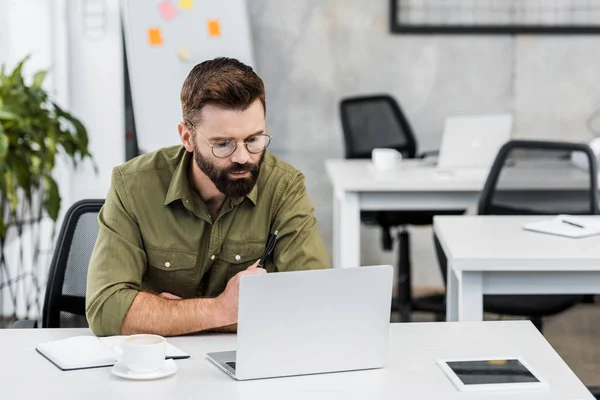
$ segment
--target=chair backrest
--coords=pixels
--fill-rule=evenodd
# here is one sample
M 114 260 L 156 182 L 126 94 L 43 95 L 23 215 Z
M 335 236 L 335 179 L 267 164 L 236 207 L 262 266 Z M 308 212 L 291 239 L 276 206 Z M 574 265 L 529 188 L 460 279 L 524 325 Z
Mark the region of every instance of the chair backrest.
M 479 201 L 478 215 L 512 215 L 599 214 L 598 203 L 597 164 L 594 154 L 589 146 L 575 143 L 514 140 L 506 143 L 500 150 L 490 171 Z M 444 282 L 447 278 L 447 258 L 435 233 L 434 242 L 436 254 Z M 571 161 L 574 153 L 580 155 L 581 165 L 577 166 Z M 545 186 L 556 189 L 539 189 Z M 580 168 L 586 163 L 588 168 Z
M 506 143 L 500 150 L 490 171 L 479 201 L 478 215 L 542 215 L 569 214 L 592 215 L 599 214 L 599 203 L 596 158 L 588 145 L 564 142 L 514 140 Z M 574 157 L 585 161 L 585 168 L 573 164 Z
M 401 152 L 404 158 L 414 158 L 416 154 L 416 141 L 412 130 L 398 103 L 390 95 L 378 95 L 347 98 L 341 101 L 340 106 L 341 119 L 345 145 L 346 158 L 371 158 L 371 151 L 375 148 L 392 148 Z
M 86 285 L 88 266 L 98 233 L 99 227 L 97 219 L 99 212 L 105 200 L 81 200 L 70 207 L 65 216 L 50 265 L 44 305 L 42 327 L 49 328 L 88 327 L 85 315 L 85 305 Z

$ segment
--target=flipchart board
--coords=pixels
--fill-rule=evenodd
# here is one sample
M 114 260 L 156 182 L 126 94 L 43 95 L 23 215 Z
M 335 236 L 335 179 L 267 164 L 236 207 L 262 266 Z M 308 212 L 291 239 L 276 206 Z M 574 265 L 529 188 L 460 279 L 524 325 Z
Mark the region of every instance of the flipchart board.
M 181 118 L 180 92 L 183 82 L 194 65 L 205 60 L 222 56 L 233 57 L 254 67 L 252 47 L 246 0 L 121 0 L 122 19 L 138 144 L 141 153 L 151 152 L 159 148 L 180 143 L 176 127 Z

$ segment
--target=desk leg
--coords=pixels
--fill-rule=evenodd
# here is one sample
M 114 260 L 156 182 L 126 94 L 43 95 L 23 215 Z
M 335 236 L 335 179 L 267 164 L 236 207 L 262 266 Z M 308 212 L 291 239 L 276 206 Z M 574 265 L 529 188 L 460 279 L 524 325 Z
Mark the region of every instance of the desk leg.
M 483 321 L 483 292 L 482 288 L 483 284 L 482 276 L 482 272 L 472 272 L 460 271 L 461 275 L 458 280 L 458 321 Z
M 360 211 L 359 206 L 358 193 L 348 192 L 336 192 L 334 195 L 334 213 L 333 218 L 334 222 L 333 231 L 333 264 L 334 268 L 347 268 L 360 266 Z
M 446 321 L 458 321 L 458 288 L 459 286 L 457 274 L 452 267 L 453 263 L 449 257 L 447 265 L 447 272 L 446 304 Z

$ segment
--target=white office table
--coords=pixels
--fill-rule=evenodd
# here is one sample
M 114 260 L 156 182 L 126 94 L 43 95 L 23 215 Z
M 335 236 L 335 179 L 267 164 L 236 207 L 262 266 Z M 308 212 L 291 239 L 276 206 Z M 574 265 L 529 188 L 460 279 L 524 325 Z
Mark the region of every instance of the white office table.
M 434 164 L 426 160 L 404 160 L 390 171 L 377 171 L 369 160 L 326 160 L 326 172 L 334 188 L 333 221 L 333 266 L 339 268 L 356 267 L 360 266 L 360 211 L 402 210 L 433 210 L 437 211 L 469 209 L 475 205 L 489 173 L 483 170 L 438 171 Z M 511 167 L 504 171 L 503 182 L 507 182 L 502 188 L 506 190 L 545 190 L 566 191 L 588 186 L 589 174 L 564 161 L 524 161 L 530 173 L 525 175 L 522 168 L 517 169 L 517 173 L 511 174 Z
M 447 321 L 481 321 L 483 317 L 483 294 L 587 294 L 600 293 L 600 236 L 574 239 L 522 230 L 524 224 L 549 218 L 549 216 L 529 216 L 525 217 L 501 216 L 435 216 L 434 221 L 434 230 L 448 259 L 447 286 Z
M 236 338 L 231 334 L 188 336 L 168 339 L 175 345 L 192 355 L 190 359 L 176 361 L 179 369 L 174 376 L 154 381 L 130 381 L 110 375 L 110 367 L 64 372 L 58 369 L 34 350 L 37 343 L 90 333 L 83 329 L 62 329 L 0 330 L 0 397 L 8 399 L 24 398 L 29 399 L 91 400 L 122 399 L 164 400 L 173 399 L 278 399 L 462 399 L 594 399 L 590 393 L 549 344 L 529 321 L 498 321 L 500 322 L 392 324 L 390 328 L 390 344 L 388 366 L 383 369 L 237 382 L 224 373 L 205 358 L 205 352 L 234 349 Z M 451 359 L 458 357 L 497 357 L 502 355 L 523 357 L 549 384 L 549 389 L 537 391 L 473 393 L 459 392 L 436 364 L 439 358 Z

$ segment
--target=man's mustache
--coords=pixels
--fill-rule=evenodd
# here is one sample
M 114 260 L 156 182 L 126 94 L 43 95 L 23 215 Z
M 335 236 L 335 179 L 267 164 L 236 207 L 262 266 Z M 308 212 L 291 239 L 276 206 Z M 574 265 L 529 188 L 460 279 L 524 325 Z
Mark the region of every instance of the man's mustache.
M 249 163 L 241 164 L 237 163 L 233 163 L 233 165 L 228 168 L 226 172 L 235 172 L 233 171 L 239 172 L 243 171 L 252 172 L 256 169 L 257 165 Z

